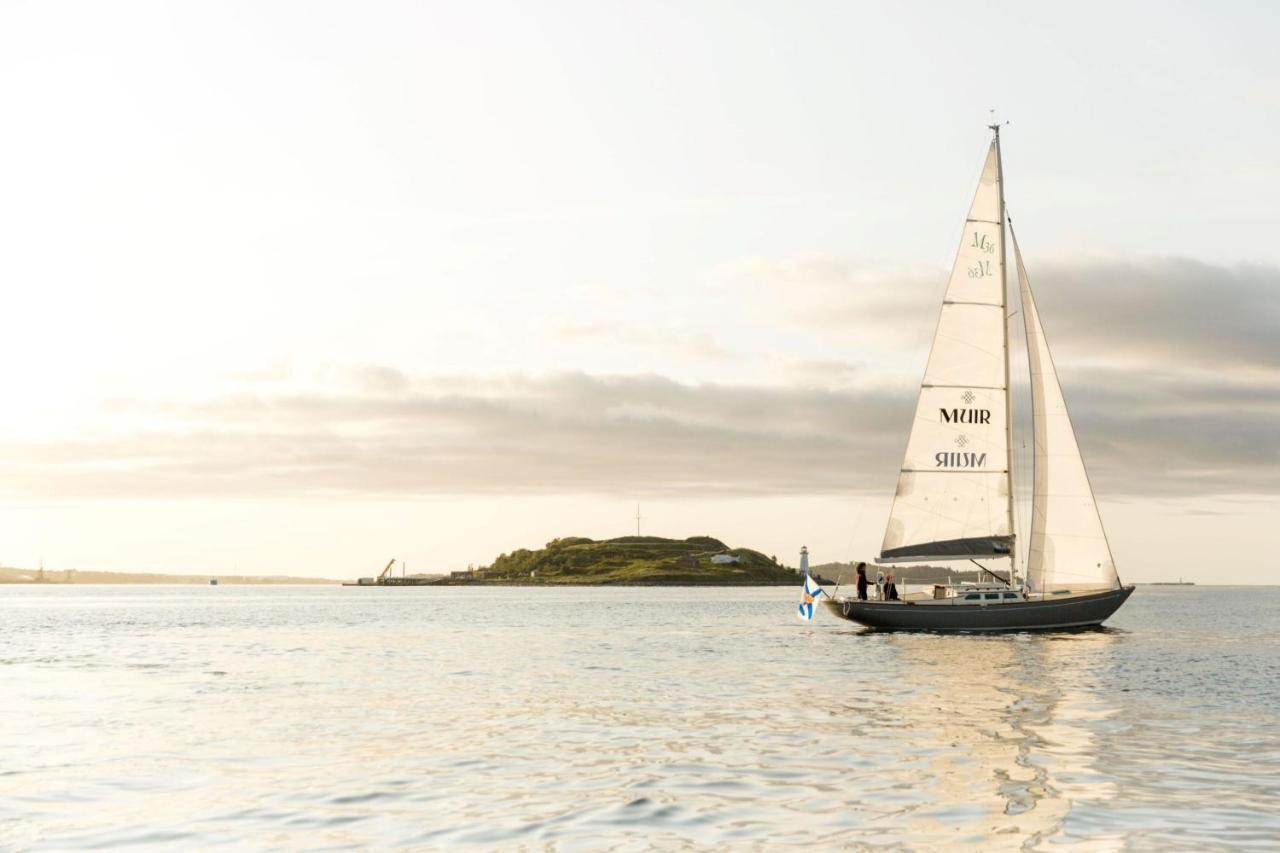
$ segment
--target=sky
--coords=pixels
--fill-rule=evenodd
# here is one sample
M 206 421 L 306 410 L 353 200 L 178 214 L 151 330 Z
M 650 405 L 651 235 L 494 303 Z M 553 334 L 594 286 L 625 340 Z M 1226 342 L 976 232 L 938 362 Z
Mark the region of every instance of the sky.
M 794 562 L 803 543 L 817 562 L 873 558 L 880 542 L 943 289 L 989 137 L 990 109 L 1002 120 L 1007 198 L 1122 579 L 1280 584 L 1270 529 L 1280 515 L 1280 91 L 1280 12 L 1270 3 L 1079 3 L 1063 8 L 1018 3 L 90 3 L 2 1 L 0 5 L 0 401 L 0 564 L 52 568 L 353 577 L 373 573 L 394 555 L 414 571 L 453 570 L 569 534 L 602 538 L 642 532 L 677 537 L 706 534 Z

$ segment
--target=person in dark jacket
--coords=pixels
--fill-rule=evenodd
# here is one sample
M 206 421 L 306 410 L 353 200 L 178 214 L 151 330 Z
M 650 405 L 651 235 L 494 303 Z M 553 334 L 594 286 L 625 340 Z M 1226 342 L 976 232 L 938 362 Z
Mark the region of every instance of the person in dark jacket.
M 884 591 L 884 599 L 890 601 L 898 601 L 899 597 L 893 573 L 888 573 L 885 580 Z
M 868 597 L 867 593 L 868 585 L 865 568 L 866 563 L 859 563 L 856 568 L 856 579 L 857 599 L 866 601 Z

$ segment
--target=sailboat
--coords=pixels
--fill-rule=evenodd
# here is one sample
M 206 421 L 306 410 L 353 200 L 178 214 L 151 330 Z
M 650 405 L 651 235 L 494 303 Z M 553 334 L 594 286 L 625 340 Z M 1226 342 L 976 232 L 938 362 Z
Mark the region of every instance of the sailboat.
M 894 601 L 870 601 L 847 597 L 823 598 L 826 607 L 840 617 L 877 629 L 941 631 L 1016 631 L 1081 628 L 1100 625 L 1124 603 L 1135 588 L 1120 581 L 1055 370 L 1024 263 L 1005 206 L 999 127 L 996 123 L 947 288 L 924 376 L 878 564 L 968 560 L 979 566 L 991 583 L 935 586 L 932 596 L 910 595 Z M 1014 251 L 1029 363 L 1034 441 L 1031 524 L 1023 577 L 1018 577 L 1018 548 L 1014 519 L 1013 432 L 1006 263 L 1006 226 Z M 1008 561 L 1006 572 L 995 571 L 979 561 Z

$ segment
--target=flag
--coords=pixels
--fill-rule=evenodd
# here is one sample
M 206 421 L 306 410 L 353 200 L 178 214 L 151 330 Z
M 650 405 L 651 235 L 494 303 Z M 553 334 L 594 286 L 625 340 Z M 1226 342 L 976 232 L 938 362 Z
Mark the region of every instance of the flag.
M 799 619 L 807 622 L 812 620 L 814 614 L 815 604 L 818 597 L 826 594 L 824 590 L 806 573 L 802 594 L 802 601 L 799 605 L 797 614 Z

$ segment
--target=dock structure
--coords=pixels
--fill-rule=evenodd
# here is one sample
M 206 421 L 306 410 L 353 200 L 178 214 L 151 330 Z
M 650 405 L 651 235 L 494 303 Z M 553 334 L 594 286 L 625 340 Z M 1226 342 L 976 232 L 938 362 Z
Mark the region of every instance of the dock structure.
M 432 576 L 406 576 L 402 573 L 400 577 L 392 576 L 391 571 L 396 561 L 393 557 L 376 577 L 361 577 L 354 583 L 344 583 L 343 586 L 374 587 L 397 586 L 409 586 L 428 585 L 436 583 L 440 578 Z

